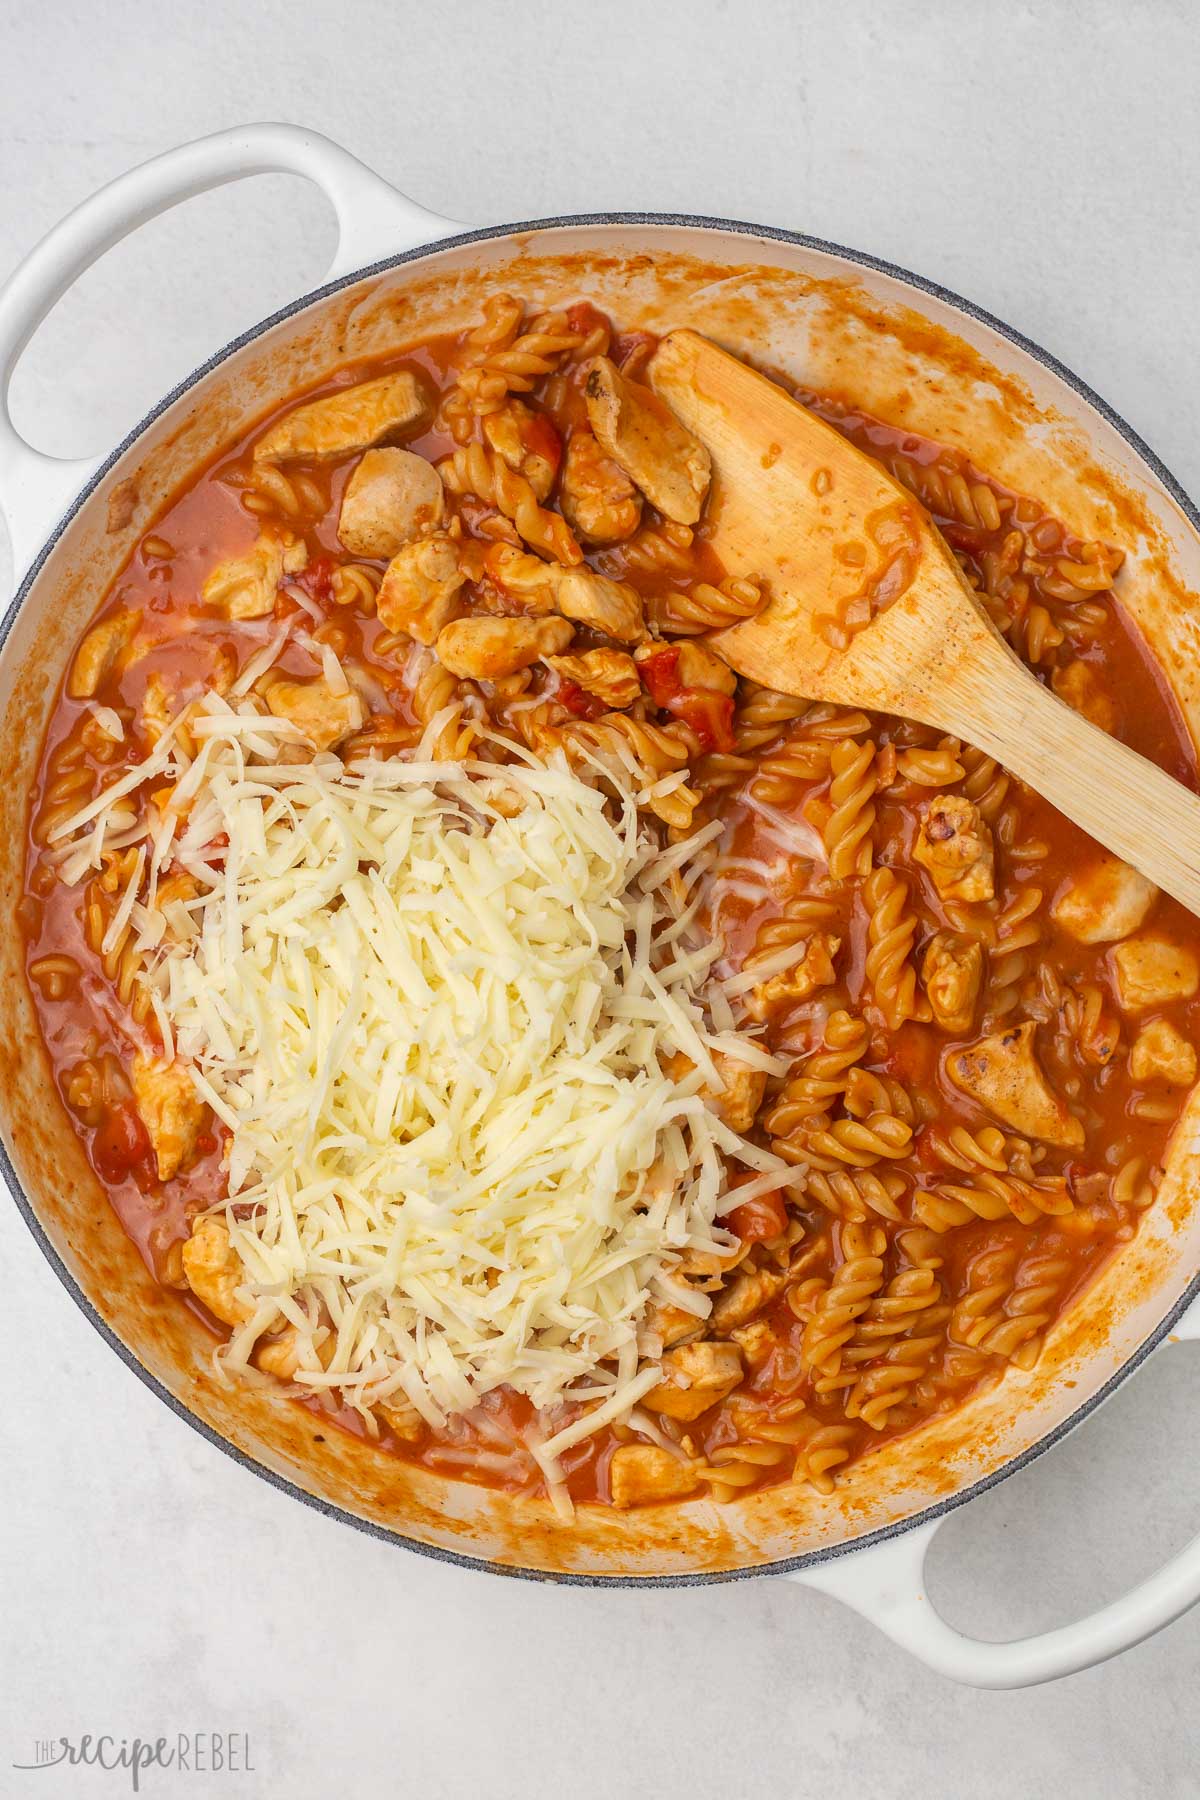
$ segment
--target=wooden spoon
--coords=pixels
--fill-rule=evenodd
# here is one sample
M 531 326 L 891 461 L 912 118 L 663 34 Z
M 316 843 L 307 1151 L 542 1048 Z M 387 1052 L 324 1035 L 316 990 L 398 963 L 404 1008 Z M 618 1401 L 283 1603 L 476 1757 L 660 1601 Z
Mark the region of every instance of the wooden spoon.
M 1101 843 L 1193 911 L 1200 914 L 1200 799 L 1154 765 L 1085 719 L 1034 677 L 987 620 L 948 546 L 919 502 L 880 467 L 774 383 L 690 329 L 665 336 L 648 368 L 652 387 L 711 452 L 715 479 L 709 511 L 715 550 L 731 573 L 764 577 L 771 599 L 759 616 L 714 635 L 712 645 L 741 674 L 778 691 L 906 716 L 961 738 L 998 760 Z

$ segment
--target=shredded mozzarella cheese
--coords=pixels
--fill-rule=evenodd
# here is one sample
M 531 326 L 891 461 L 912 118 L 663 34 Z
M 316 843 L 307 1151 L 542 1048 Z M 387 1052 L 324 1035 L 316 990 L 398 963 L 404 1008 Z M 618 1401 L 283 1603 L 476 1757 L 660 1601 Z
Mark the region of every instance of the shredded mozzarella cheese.
M 702 1080 L 719 1089 L 715 1050 L 775 1073 L 784 1066 L 746 1035 L 714 1029 L 706 1010 L 707 980 L 720 948 L 695 931 L 699 877 L 715 856 L 712 827 L 666 850 L 637 813 L 633 779 L 605 795 L 561 761 L 449 764 L 431 759 L 432 731 L 411 756 L 347 766 L 329 754 L 301 763 L 279 761 L 282 722 L 209 695 L 189 718 L 200 752 L 176 783 L 176 829 L 157 828 L 150 847 L 151 879 L 173 857 L 203 884 L 183 938 L 172 932 L 151 950 L 154 1015 L 229 1135 L 227 1221 L 254 1315 L 222 1351 L 226 1365 L 246 1365 L 262 1330 L 288 1322 L 301 1340 L 299 1380 L 312 1390 L 335 1389 L 364 1411 L 385 1394 L 400 1393 L 431 1423 L 472 1410 L 487 1393 L 508 1385 L 549 1416 L 536 1455 L 553 1487 L 561 1451 L 638 1403 L 660 1378 L 638 1355 L 639 1326 L 653 1298 L 678 1295 L 672 1272 L 687 1250 L 728 1257 L 737 1240 L 717 1222 L 730 1157 L 758 1172 L 757 1193 L 795 1180 L 795 1170 L 733 1132 L 702 1102 Z M 664 1073 L 663 1061 L 678 1050 L 695 1066 L 680 1080 Z M 104 815 L 101 799 L 80 810 L 79 825 Z M 702 1318 L 711 1302 L 693 1290 L 690 1303 Z

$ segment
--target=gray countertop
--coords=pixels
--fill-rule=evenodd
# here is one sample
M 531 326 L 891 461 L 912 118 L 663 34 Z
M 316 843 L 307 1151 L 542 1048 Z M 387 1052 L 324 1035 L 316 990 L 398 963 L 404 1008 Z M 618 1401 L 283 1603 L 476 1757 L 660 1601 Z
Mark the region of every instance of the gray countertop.
M 0 1546 L 0 1795 L 128 1793 L 128 1776 L 94 1770 L 17 1772 L 43 1737 L 248 1732 L 253 1773 L 146 1773 L 147 1795 L 518 1797 L 809 1795 L 933 1800 L 1160 1800 L 1199 1793 L 1194 1712 L 1200 1661 L 1200 1611 L 1119 1661 L 1040 1691 L 991 1695 L 954 1687 L 928 1673 L 832 1600 L 771 1580 L 677 1592 L 572 1592 L 476 1576 L 398 1552 L 288 1501 L 189 1432 L 107 1352 L 50 1273 L 14 1211 L 0 1205 L 9 1370 Z M 276 0 L 177 9 L 128 1 L 16 5 L 0 8 L 0 276 L 72 205 L 114 174 L 175 142 L 254 117 L 291 119 L 327 131 L 428 207 L 478 222 L 612 208 L 691 211 L 773 222 L 875 252 L 968 295 L 1058 354 L 1126 416 L 1193 493 L 1200 491 L 1200 219 L 1194 10 L 1182 0 L 1017 4 L 727 4 L 371 3 L 301 10 Z M 219 343 L 318 278 L 332 249 L 333 223 L 313 189 L 277 176 L 195 201 L 116 250 L 72 291 L 31 346 L 13 384 L 17 422 L 40 447 L 67 455 L 106 448 L 172 382 Z M 1199 1529 L 1197 1350 L 1165 1350 L 1066 1444 L 948 1522 L 930 1560 L 931 1593 L 961 1628 L 997 1637 L 1058 1623 L 1117 1593 Z

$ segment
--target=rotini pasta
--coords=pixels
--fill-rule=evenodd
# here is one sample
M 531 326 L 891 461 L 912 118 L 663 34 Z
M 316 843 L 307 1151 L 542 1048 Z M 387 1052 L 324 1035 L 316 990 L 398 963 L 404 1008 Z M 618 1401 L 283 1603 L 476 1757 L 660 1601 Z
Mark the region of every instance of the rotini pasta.
M 245 1322 L 195 1265 L 208 1200 L 228 1195 L 225 1127 L 190 1089 L 166 1004 L 171 949 L 200 931 L 218 873 L 238 862 L 203 802 L 214 706 L 236 707 L 243 739 L 275 748 L 282 806 L 297 766 L 377 782 L 380 763 L 418 762 L 420 786 L 485 781 L 490 845 L 519 820 L 518 770 L 573 788 L 591 817 L 632 819 L 653 840 L 660 887 L 636 890 L 626 926 L 588 913 L 588 928 L 644 982 L 627 993 L 630 1079 L 672 1086 L 677 1111 L 622 1198 L 646 1230 L 680 1200 L 662 1174 L 664 1150 L 707 1128 L 721 1148 L 696 1174 L 715 1236 L 682 1238 L 627 1311 L 637 1402 L 569 1446 L 569 1491 L 589 1504 L 704 1499 L 735 1506 L 761 1486 L 794 1480 L 819 1497 L 880 1444 L 960 1405 L 975 1387 L 1033 1367 L 1056 1321 L 1153 1204 L 1195 1063 L 1200 1007 L 1184 979 L 1133 1006 L 1115 971 L 1147 933 L 1194 960 L 1195 929 L 1162 895 L 1115 929 L 1089 849 L 984 751 L 923 725 L 787 694 L 735 676 L 719 652 L 770 599 L 767 582 L 716 563 L 702 495 L 695 524 L 665 517 L 672 474 L 697 496 L 709 477 L 702 445 L 649 467 L 592 412 L 598 371 L 637 413 L 655 337 L 622 331 L 587 301 L 492 295 L 476 325 L 304 400 L 313 455 L 268 421 L 274 454 L 235 445 L 140 540 L 109 604 L 80 643 L 42 755 L 20 911 L 30 989 L 67 1110 L 164 1283 L 198 1298 L 227 1329 Z M 816 394 L 801 398 L 876 457 L 933 513 L 987 617 L 1062 700 L 1171 767 L 1194 766 L 1130 626 L 1110 600 L 1121 551 L 1079 538 L 969 460 Z M 566 1483 L 537 1454 L 553 1433 L 585 1430 L 596 1393 L 568 1398 L 531 1433 L 529 1394 L 500 1388 L 434 1427 L 392 1375 L 360 1415 L 364 1433 L 390 1453 L 569 1504 Z M 355 1327 L 322 1296 L 303 1369 L 288 1330 L 254 1351 L 260 1377 L 338 1397 Z M 380 444 L 399 484 L 388 499 L 345 512 L 360 456 Z M 976 880 L 961 887 L 931 852 L 931 819 L 972 840 Z M 364 421 L 362 394 L 383 378 L 410 409 Z M 486 1303 L 524 1275 L 505 1250 L 479 1291 Z M 569 1023 L 586 1061 L 594 996 L 581 988 Z M 559 913 L 537 952 L 565 984 Z M 398 1079 L 382 1042 L 370 1106 Z M 169 1107 L 190 1124 L 176 1155 L 162 1128 Z M 681 991 L 702 995 L 703 1030 L 679 1008 Z M 576 1178 L 601 1183 L 608 1146 Z M 475 785 L 454 830 L 477 826 Z M 555 1094 L 534 1123 L 555 1138 Z

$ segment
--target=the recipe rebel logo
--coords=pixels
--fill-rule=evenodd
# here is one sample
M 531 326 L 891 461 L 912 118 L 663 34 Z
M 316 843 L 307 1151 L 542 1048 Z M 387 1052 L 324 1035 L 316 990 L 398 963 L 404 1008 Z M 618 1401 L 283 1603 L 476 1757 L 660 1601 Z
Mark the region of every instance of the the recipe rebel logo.
M 64 1735 L 35 1740 L 32 1758 L 12 1761 L 11 1768 L 21 1772 L 36 1772 L 52 1768 L 93 1768 L 125 1774 L 132 1792 L 142 1792 L 142 1777 L 153 1770 L 169 1770 L 175 1773 L 233 1777 L 256 1773 L 249 1733 L 196 1731 L 148 1738 L 86 1733 L 73 1738 Z

